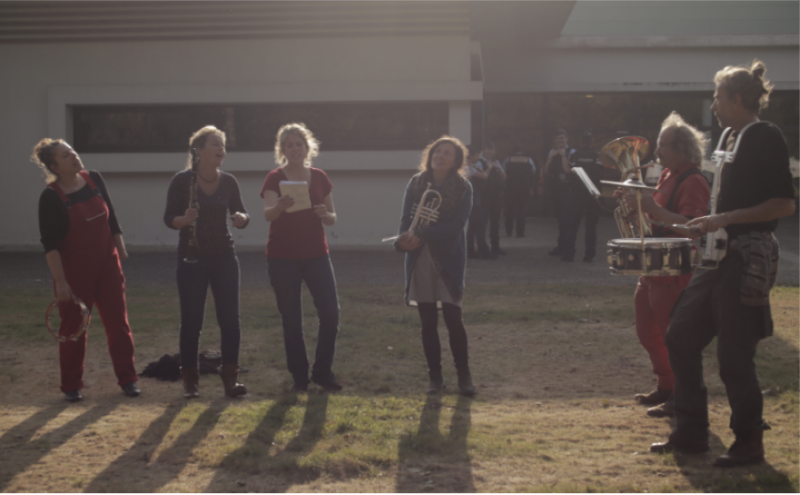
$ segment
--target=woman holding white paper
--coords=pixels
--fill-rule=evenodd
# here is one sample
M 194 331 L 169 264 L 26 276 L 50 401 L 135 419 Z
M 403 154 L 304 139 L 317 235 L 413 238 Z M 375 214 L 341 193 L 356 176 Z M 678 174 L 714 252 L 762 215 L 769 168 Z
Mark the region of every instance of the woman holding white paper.
M 332 184 L 323 170 L 311 167 L 311 159 L 319 154 L 319 143 L 303 123 L 293 123 L 282 126 L 276 135 L 275 158 L 279 167 L 268 173 L 261 191 L 264 202 L 264 218 L 271 223 L 266 251 L 268 272 L 282 318 L 287 364 L 294 381 L 292 391 L 306 391 L 309 383 L 313 382 L 328 390 L 342 390 L 332 371 L 339 318 L 338 295 L 323 225 L 332 226 L 336 221 L 332 195 Z M 309 377 L 309 365 L 303 333 L 301 286 L 304 281 L 313 298 L 320 322 L 314 363 Z M 302 202 L 311 207 L 296 209 Z M 305 183 L 305 187 L 297 190 L 298 183 Z

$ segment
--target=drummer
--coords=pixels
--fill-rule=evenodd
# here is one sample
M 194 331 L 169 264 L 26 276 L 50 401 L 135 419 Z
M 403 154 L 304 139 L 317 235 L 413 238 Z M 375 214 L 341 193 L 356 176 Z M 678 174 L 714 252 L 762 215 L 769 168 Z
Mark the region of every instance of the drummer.
M 663 122 L 654 155 L 664 168 L 654 194 L 642 193 L 641 209 L 649 218 L 665 224 L 684 224 L 691 219 L 705 215 L 708 209 L 710 194 L 708 183 L 701 173 L 700 168 L 707 144 L 704 134 L 690 125 L 677 112 L 672 112 Z M 670 366 L 664 339 L 670 322 L 670 313 L 682 290 L 689 284 L 692 274 L 674 276 L 643 276 L 639 278 L 634 298 L 636 332 L 642 345 L 648 353 L 657 379 L 657 387 L 651 393 L 635 395 L 635 399 L 642 405 L 650 406 L 646 413 L 653 417 L 672 417 L 674 413 L 673 399 L 674 376 Z M 692 237 L 693 232 L 681 229 L 671 229 L 652 225 L 654 237 Z M 638 202 L 635 193 L 626 193 L 623 199 L 632 211 L 638 211 Z

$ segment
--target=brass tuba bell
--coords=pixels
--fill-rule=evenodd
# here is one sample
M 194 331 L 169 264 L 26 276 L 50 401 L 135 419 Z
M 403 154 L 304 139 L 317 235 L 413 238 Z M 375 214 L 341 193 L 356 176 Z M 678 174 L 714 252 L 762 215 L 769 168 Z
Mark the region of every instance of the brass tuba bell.
M 639 191 L 650 188 L 645 185 L 642 180 L 642 169 L 650 167 L 653 162 L 640 166 L 640 161 L 649 151 L 649 143 L 645 138 L 637 136 L 628 136 L 613 140 L 604 146 L 600 152 L 600 161 L 604 167 L 621 171 L 621 182 L 601 181 L 602 183 Z M 619 205 L 614 212 L 614 217 L 622 238 L 631 238 L 651 236 L 652 231 L 649 225 L 643 219 L 641 214 L 630 210 L 620 197 Z

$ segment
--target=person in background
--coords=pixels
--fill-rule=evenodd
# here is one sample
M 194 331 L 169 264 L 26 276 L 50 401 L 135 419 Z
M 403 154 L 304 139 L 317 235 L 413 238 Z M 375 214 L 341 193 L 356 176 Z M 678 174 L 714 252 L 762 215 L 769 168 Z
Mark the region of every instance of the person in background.
M 79 156 L 68 143 L 59 139 L 44 138 L 34 147 L 32 159 L 45 175 L 47 186 L 40 196 L 38 209 L 39 227 L 46 260 L 51 273 L 61 321 L 58 330 L 60 336 L 71 336 L 77 333 L 83 322 L 82 308 L 73 301 L 77 297 L 91 311 L 96 304 L 108 341 L 108 348 L 117 382 L 128 397 L 140 396 L 134 360 L 134 343 L 128 319 L 125 292 L 125 281 L 120 261 L 128 258 L 124 240 L 105 183 L 99 172 L 85 170 Z M 68 402 L 76 402 L 83 399 L 82 393 L 87 341 L 87 333 L 83 333 L 75 340 L 67 339 L 59 343 L 59 356 L 61 380 L 60 388 Z
M 486 240 L 486 213 L 482 205 L 487 179 L 489 175 L 484 168 L 485 164 L 480 158 L 481 149 L 477 146 L 471 145 L 469 149 L 467 160 L 467 175 L 472 185 L 473 193 L 473 198 L 467 233 L 467 258 L 498 259 L 497 255 L 492 254 Z
M 562 129 L 555 129 L 553 140 L 553 148 L 549 153 L 545 165 L 546 186 L 554 204 L 554 208 L 558 224 L 558 234 L 557 246 L 549 251 L 548 255 L 560 256 L 561 260 L 567 262 L 574 261 L 577 228 L 582 214 L 583 202 L 576 192 L 572 178 L 571 169 L 574 165 L 574 158 L 575 150 L 569 147 L 567 132 Z
M 410 179 L 404 196 L 401 219 L 395 248 L 405 253 L 405 303 L 410 306 L 417 306 L 421 321 L 423 347 L 429 371 L 429 385 L 426 392 L 430 394 L 440 394 L 444 388 L 441 360 L 441 348 L 438 331 L 438 310 L 440 307 L 448 331 L 450 347 L 456 367 L 460 394 L 473 397 L 476 390 L 472 380 L 469 364 L 467 335 L 462 316 L 462 307 L 466 267 L 465 226 L 470 215 L 473 195 L 471 183 L 461 173 L 466 164 L 467 150 L 458 139 L 444 135 L 425 148 L 419 168 L 420 172 Z M 442 197 L 438 220 L 431 225 L 412 227 L 414 215 L 428 189 L 436 190 Z
M 339 325 L 340 310 L 335 277 L 330 258 L 324 227 L 334 225 L 337 219 L 332 196 L 333 186 L 326 173 L 312 166 L 312 159 L 319 154 L 319 143 L 303 123 L 291 123 L 280 127 L 275 140 L 275 161 L 279 166 L 267 174 L 261 192 L 264 202 L 264 217 L 270 225 L 266 250 L 268 273 L 282 319 L 287 366 L 293 378 L 292 392 L 306 392 L 310 381 L 329 391 L 337 391 L 343 388 L 332 371 Z M 319 318 L 318 335 L 314 361 L 309 380 L 309 365 L 304 338 L 301 289 L 304 281 L 311 295 Z M 306 182 L 312 208 L 287 212 L 296 202 L 291 195 L 281 195 L 281 181 Z
M 232 397 L 247 394 L 246 387 L 238 382 L 240 340 L 241 336 L 239 305 L 240 271 L 233 240 L 227 224 L 228 217 L 235 228 L 242 229 L 248 225 L 249 218 L 243 203 L 238 183 L 233 175 L 220 170 L 226 154 L 225 133 L 213 126 L 206 126 L 194 133 L 189 140 L 189 148 L 197 151 L 199 161 L 196 172 L 196 209 L 189 203 L 192 178 L 192 154 L 190 150 L 186 168 L 171 179 L 163 221 L 170 228 L 179 230 L 176 276 L 180 303 L 180 350 L 184 397 L 189 399 L 199 397 L 198 351 L 200 334 L 203 326 L 207 293 L 210 285 L 214 299 L 215 309 L 220 331 L 222 361 L 221 374 L 225 395 Z M 195 259 L 190 259 L 191 228 L 195 228 L 197 242 Z
M 676 304 L 666 338 L 669 359 L 675 378 L 674 403 L 676 426 L 666 442 L 652 444 L 650 451 L 657 453 L 672 452 L 696 453 L 709 451 L 709 425 L 706 387 L 703 376 L 703 350 L 716 338 L 720 377 L 724 383 L 731 410 L 730 426 L 736 438 L 726 453 L 714 461 L 716 467 L 730 467 L 762 462 L 764 458 L 763 434 L 769 427 L 763 417 L 763 399 L 754 360 L 758 342 L 774 333 L 768 294 L 776 279 L 779 247 L 774 234 L 779 218 L 794 214 L 795 206 L 787 146 L 781 131 L 773 124 L 758 120 L 759 111 L 767 106 L 772 86 L 764 77 L 766 68 L 762 61 L 754 60 L 750 67 L 725 67 L 715 75 L 716 88 L 711 108 L 723 128 L 731 128 L 723 148 L 731 152 L 741 134 L 741 141 L 733 161 L 723 165 L 716 213 L 691 220 L 688 224 L 704 234 L 725 229 L 728 237 L 727 252 L 715 270 L 698 270 Z
M 506 175 L 505 200 L 504 210 L 505 214 L 505 232 L 510 237 L 513 232 L 516 225 L 516 238 L 524 238 L 526 216 L 528 200 L 535 186 L 536 167 L 532 159 L 523 153 L 522 149 L 519 145 L 515 145 L 513 155 L 506 158 L 501 165 Z
M 583 262 L 591 263 L 596 255 L 597 235 L 597 226 L 599 219 L 599 203 L 578 183 L 574 185 L 582 190 L 577 193 L 584 205 L 581 214 L 585 219 L 585 244 Z M 593 150 L 593 134 L 588 130 L 582 135 L 580 148 L 574 153 L 574 166 L 583 168 L 596 187 L 601 190 L 600 181 L 602 177 L 603 168 L 599 160 L 599 153 Z M 569 235 L 577 237 L 577 231 L 579 227 L 580 217 L 576 222 L 568 225 L 575 228 L 575 233 Z
M 500 221 L 503 208 L 503 202 L 506 179 L 506 174 L 500 163 L 495 158 L 496 151 L 494 143 L 488 142 L 484 147 L 481 154 L 480 160 L 483 164 L 483 168 L 487 175 L 484 192 L 482 199 L 482 204 L 489 228 L 489 235 L 492 255 L 504 255 L 507 253 L 501 249 L 499 243 Z

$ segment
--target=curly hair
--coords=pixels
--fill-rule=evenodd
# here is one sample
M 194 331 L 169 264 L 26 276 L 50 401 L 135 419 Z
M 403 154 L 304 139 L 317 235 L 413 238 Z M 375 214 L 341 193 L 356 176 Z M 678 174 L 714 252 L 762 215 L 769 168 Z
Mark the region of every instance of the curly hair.
M 40 170 L 45 180 L 48 184 L 57 180 L 57 175 L 49 168 L 56 163 L 54 149 L 62 144 L 67 144 L 65 140 L 60 139 L 44 138 L 35 145 L 31 156 L 31 160 Z
M 430 171 L 433 154 L 437 147 L 445 143 L 450 143 L 455 149 L 456 154 L 454 162 L 456 166 L 453 170 L 457 173 L 464 173 L 466 164 L 466 159 L 469 153 L 466 146 L 459 139 L 452 136 L 444 135 L 431 143 L 423 150 L 420 163 L 418 168 L 419 172 Z
M 318 156 L 320 143 L 314 136 L 312 132 L 308 129 L 304 123 L 289 123 L 281 127 L 277 132 L 275 144 L 275 161 L 280 167 L 285 165 L 289 162 L 283 152 L 283 146 L 290 133 L 299 136 L 305 144 L 308 151 L 304 164 L 310 166 L 313 158 Z
M 191 135 L 189 142 L 189 148 L 187 158 L 187 163 L 185 169 L 190 169 L 192 165 L 192 155 L 191 150 L 194 148 L 203 148 L 210 135 L 218 135 L 222 140 L 224 145 L 226 138 L 226 133 L 213 126 L 209 125 L 200 129 Z
M 774 86 L 763 76 L 766 72 L 766 65 L 761 61 L 754 58 L 749 68 L 741 66 L 727 66 L 716 73 L 714 81 L 720 88 L 724 89 L 730 99 L 738 93 L 741 97 L 743 107 L 757 115 L 760 111 L 768 106 L 770 94 Z
M 670 145 L 679 154 L 693 164 L 701 164 L 708 144 L 708 140 L 704 133 L 687 123 L 678 113 L 673 111 L 662 123 L 661 132 L 667 129 L 671 129 L 673 133 Z

